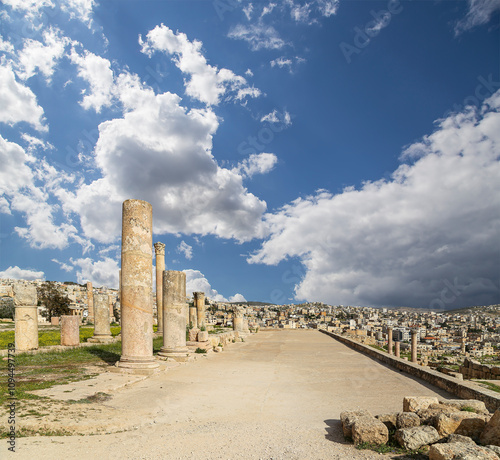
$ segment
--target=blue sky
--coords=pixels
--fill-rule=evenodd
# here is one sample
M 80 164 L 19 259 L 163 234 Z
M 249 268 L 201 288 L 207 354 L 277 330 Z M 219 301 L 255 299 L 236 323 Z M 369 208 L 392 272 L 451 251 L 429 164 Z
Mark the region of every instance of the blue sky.
M 334 0 L 286 1 L 188 0 L 182 1 L 4 0 L 1 7 L 0 126 L 0 277 L 74 281 L 117 287 L 120 252 L 121 202 L 132 197 L 153 203 L 154 240 L 166 243 L 166 268 L 187 271 L 188 291 L 201 290 L 216 299 L 297 303 L 304 300 L 367 306 L 412 306 L 436 310 L 500 302 L 500 113 L 499 0 L 422 1 Z

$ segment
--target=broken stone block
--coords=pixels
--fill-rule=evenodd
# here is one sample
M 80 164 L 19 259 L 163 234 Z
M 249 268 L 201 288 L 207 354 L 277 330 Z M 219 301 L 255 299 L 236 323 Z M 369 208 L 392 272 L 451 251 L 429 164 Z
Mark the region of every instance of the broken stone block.
M 419 426 L 421 423 L 420 419 L 418 415 L 412 412 L 401 412 L 403 413 L 398 413 L 397 416 L 396 425 L 397 429 L 405 428 L 409 428 Z
M 17 282 L 13 284 L 14 302 L 14 306 L 37 306 L 37 291 L 35 285 L 27 284 L 23 282 Z
M 459 411 L 451 414 L 440 414 L 436 419 L 436 428 L 442 437 L 447 436 L 450 434 L 458 434 L 475 438 L 479 437 L 486 425 L 487 416 L 480 414 Z
M 373 416 L 368 410 L 360 409 L 362 410 L 349 411 L 345 411 L 340 414 L 340 417 L 342 425 L 344 437 L 352 438 L 352 426 L 358 418 L 363 417 L 373 418 Z
M 193 328 L 189 330 L 189 341 L 193 342 L 197 341 L 198 333 L 199 333 L 199 329 L 197 328 Z
M 473 409 L 478 413 L 487 414 L 490 412 L 486 408 L 484 401 L 473 400 L 475 399 L 463 400 L 456 399 L 454 400 L 444 400 L 440 401 L 440 404 L 457 408 L 457 409 L 461 410 L 465 408 L 469 408 Z
M 446 406 L 439 404 L 432 404 L 429 408 L 417 411 L 417 415 L 421 418 L 421 424 L 428 425 L 436 426 L 435 422 L 438 415 L 443 414 L 449 414 L 460 411 L 456 408 L 451 406 Z
M 404 397 L 403 402 L 403 412 L 416 412 L 423 409 L 427 409 L 432 404 L 438 404 L 439 402 L 437 397 L 419 396 L 407 396 L 409 397 Z
M 500 409 L 497 409 L 491 419 L 487 423 L 483 431 L 480 436 L 480 440 L 482 444 L 500 446 Z
M 450 460 L 454 459 L 467 460 L 499 460 L 495 453 L 485 448 L 475 445 L 463 443 L 446 443 L 444 444 L 435 444 L 430 447 L 429 452 L 429 460 Z
M 208 331 L 202 331 L 198 332 L 198 342 L 203 342 L 208 341 L 208 335 L 209 337 Z
M 376 418 L 386 425 L 389 430 L 396 430 L 397 418 L 398 413 L 391 413 L 389 414 L 385 414 L 377 415 Z
M 464 436 L 457 434 L 451 434 L 450 436 L 449 434 L 447 441 L 448 443 L 452 443 L 456 442 L 472 444 L 476 445 L 476 444 L 473 439 L 469 438 L 471 437 Z
M 389 437 L 388 429 L 385 424 L 373 417 L 361 417 L 356 419 L 352 427 L 352 437 L 355 445 L 366 443 L 377 445 L 387 444 Z
M 416 427 L 398 429 L 395 434 L 395 438 L 401 447 L 410 450 L 415 450 L 425 445 L 429 445 L 438 441 L 440 438 L 439 434 L 435 428 L 430 426 L 414 426 Z

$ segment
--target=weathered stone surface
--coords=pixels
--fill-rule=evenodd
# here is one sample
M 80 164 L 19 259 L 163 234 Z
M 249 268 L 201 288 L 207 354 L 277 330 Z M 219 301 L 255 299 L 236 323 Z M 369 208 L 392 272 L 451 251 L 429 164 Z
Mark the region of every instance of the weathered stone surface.
M 78 346 L 80 342 L 79 333 L 79 328 L 80 320 L 78 316 L 74 315 L 61 315 L 61 345 L 66 346 Z
M 121 324 L 122 352 L 118 367 L 128 369 L 153 369 L 159 366 L 153 355 L 153 317 L 152 294 L 152 225 L 153 210 L 150 203 L 139 200 L 131 199 L 123 202 L 122 213 L 121 289 Z
M 453 400 L 443 400 L 439 403 L 443 405 L 454 407 L 460 410 L 467 407 L 475 410 L 477 413 L 488 414 L 489 412 L 486 407 L 484 402 L 472 399 L 464 400 L 458 399 Z
M 459 411 L 451 414 L 440 414 L 436 419 L 436 428 L 440 434 L 443 437 L 453 433 L 472 437 L 479 437 L 479 436 L 485 427 L 487 416 L 468 412 Z
M 219 346 L 215 346 L 217 347 L 214 347 L 214 352 L 222 352 L 223 350 L 223 348 Z
M 14 302 L 14 306 L 37 306 L 37 295 L 36 286 L 31 284 L 26 284 L 23 282 L 17 282 L 13 284 Z
M 403 412 L 418 412 L 419 410 L 426 409 L 432 404 L 438 404 L 439 402 L 437 397 L 421 396 L 408 396 L 403 399 Z
M 480 440 L 482 444 L 489 444 L 493 445 L 500 446 L 500 409 L 497 409 L 493 416 L 487 423 L 483 431 L 480 436 Z
M 499 458 L 500 458 L 500 447 L 495 445 L 487 445 L 486 448 L 496 453 Z
M 208 341 L 208 335 L 209 337 L 208 331 L 200 331 L 198 334 L 198 340 L 199 342 L 203 342 Z M 226 340 L 224 337 L 224 342 L 223 342 L 225 345 Z
M 15 306 L 15 348 L 17 352 L 30 350 L 34 349 L 38 349 L 39 344 L 38 339 L 38 318 L 37 307 L 36 306 Z
M 398 429 L 405 428 L 409 428 L 419 426 L 421 423 L 419 416 L 417 414 L 410 412 L 403 412 L 397 414 L 396 426 Z
M 199 329 L 197 328 L 193 328 L 189 330 L 189 341 L 193 342 L 196 341 L 197 341 L 198 337 Z
M 94 294 L 94 333 L 93 337 L 88 339 L 89 342 L 102 343 L 106 343 L 113 340 L 110 329 L 109 299 L 107 294 Z
M 377 415 L 376 418 L 386 425 L 389 430 L 396 430 L 397 418 L 398 413 L 391 413 L 389 414 L 385 414 Z
M 206 325 L 205 304 L 205 293 L 203 292 L 193 292 L 194 302 L 195 307 L 196 305 L 197 319 L 197 325 L 200 329 Z
M 425 445 L 429 445 L 438 441 L 440 438 L 439 434 L 435 428 L 430 426 L 414 426 L 416 427 L 398 429 L 395 434 L 395 438 L 401 447 L 411 450 L 415 450 Z
M 467 436 L 463 436 L 458 434 L 451 434 L 450 436 L 449 434 L 447 441 L 448 443 L 452 443 L 456 442 L 472 444 L 476 445 L 476 444 L 473 439 Z
M 435 422 L 438 415 L 443 414 L 449 414 L 460 411 L 456 408 L 451 406 L 446 406 L 438 404 L 433 404 L 428 408 L 417 411 L 417 414 L 420 418 L 422 424 L 435 426 Z
M 368 410 L 360 409 L 362 410 L 349 411 L 345 411 L 340 414 L 340 417 L 342 425 L 344 437 L 348 437 L 352 438 L 352 426 L 358 418 L 363 417 L 373 418 L 373 416 Z
M 156 291 L 157 313 L 157 330 L 159 333 L 163 333 L 163 272 L 165 269 L 165 244 L 160 242 L 154 243 L 155 255 L 156 281 Z
M 449 443 L 444 444 L 435 444 L 430 447 L 429 452 L 429 460 L 451 460 L 455 459 L 466 460 L 498 460 L 496 454 L 480 446 L 463 443 Z
M 388 430 L 385 424 L 373 417 L 360 417 L 355 420 L 352 426 L 352 437 L 355 445 L 366 443 L 378 445 L 384 444 L 388 442 L 389 436 Z

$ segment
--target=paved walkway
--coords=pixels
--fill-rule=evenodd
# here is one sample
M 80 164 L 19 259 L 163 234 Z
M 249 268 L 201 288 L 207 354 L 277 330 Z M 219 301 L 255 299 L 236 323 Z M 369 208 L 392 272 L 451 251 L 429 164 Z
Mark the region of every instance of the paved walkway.
M 316 331 L 308 330 L 278 330 L 260 332 L 243 343 L 231 344 L 225 351 L 154 376 L 117 391 L 112 400 L 102 403 L 116 415 L 108 423 L 125 423 L 136 430 L 104 435 L 86 436 L 17 438 L 17 459 L 134 459 L 363 459 L 384 457 L 372 452 L 357 450 L 345 443 L 340 433 L 339 415 L 343 410 L 365 408 L 376 414 L 402 410 L 402 398 L 409 395 L 435 395 L 445 398 L 454 398 L 445 392 L 385 366 Z M 80 423 L 98 423 L 89 417 Z M 1 457 L 8 453 L 4 444 Z

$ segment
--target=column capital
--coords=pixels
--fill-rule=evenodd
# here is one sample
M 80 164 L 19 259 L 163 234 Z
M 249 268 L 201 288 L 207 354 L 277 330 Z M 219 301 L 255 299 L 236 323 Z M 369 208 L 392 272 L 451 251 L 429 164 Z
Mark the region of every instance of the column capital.
M 154 245 L 155 253 L 157 255 L 164 255 L 165 253 L 165 244 L 160 242 L 156 242 Z

